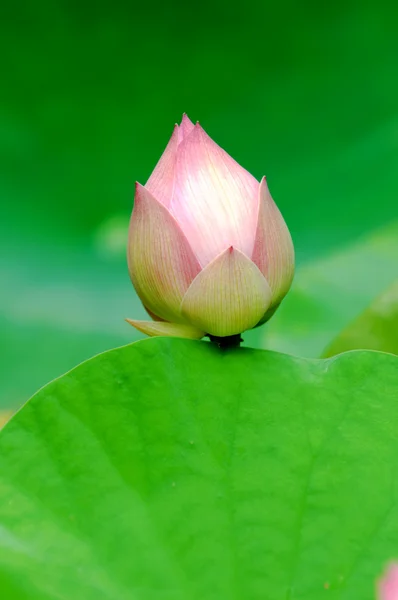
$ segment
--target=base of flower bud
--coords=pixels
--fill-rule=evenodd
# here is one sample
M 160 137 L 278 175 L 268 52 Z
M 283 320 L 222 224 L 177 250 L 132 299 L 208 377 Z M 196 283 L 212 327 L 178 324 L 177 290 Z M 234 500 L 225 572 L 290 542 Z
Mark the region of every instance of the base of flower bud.
M 217 344 L 220 349 L 225 349 L 239 347 L 243 340 L 240 334 L 222 337 L 214 336 L 210 334 L 206 334 L 206 336 L 204 336 L 209 338 L 211 342 Z

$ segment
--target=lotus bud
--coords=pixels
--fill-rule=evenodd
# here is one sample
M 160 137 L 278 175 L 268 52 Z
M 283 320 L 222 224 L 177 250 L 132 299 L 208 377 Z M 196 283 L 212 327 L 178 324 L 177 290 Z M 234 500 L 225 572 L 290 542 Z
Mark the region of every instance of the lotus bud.
M 269 192 L 265 178 L 260 183 L 212 140 L 199 124 L 194 125 L 185 114 L 180 125 L 176 125 L 168 145 L 145 186 L 136 183 L 135 201 L 129 229 L 128 250 L 128 263 L 131 280 L 152 321 L 127 320 L 137 329 L 150 336 L 163 335 L 199 339 L 205 335 L 221 338 L 239 334 L 268 320 L 290 288 L 294 272 L 294 252 L 290 233 Z
M 391 563 L 388 567 L 383 575 L 377 584 L 377 600 L 398 600 L 398 563 Z

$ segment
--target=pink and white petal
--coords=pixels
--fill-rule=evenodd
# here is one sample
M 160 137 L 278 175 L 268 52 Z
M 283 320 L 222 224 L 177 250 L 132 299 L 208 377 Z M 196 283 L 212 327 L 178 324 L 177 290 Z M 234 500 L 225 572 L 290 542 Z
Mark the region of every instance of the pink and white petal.
M 256 265 L 246 256 L 238 250 L 230 247 L 204 268 L 194 280 L 185 295 L 181 307 L 181 312 L 188 322 L 199 329 L 216 336 L 222 337 L 237 334 L 254 327 L 260 320 L 269 307 L 271 300 L 271 290 L 266 280 Z
M 165 206 L 169 208 L 173 194 L 177 147 L 179 142 L 179 129 L 178 125 L 175 125 L 172 135 L 165 149 L 154 170 L 148 180 L 145 186 L 148 191 L 160 202 Z
M 228 247 L 232 246 L 251 257 L 257 224 L 259 183 L 207 135 L 198 123 L 191 132 L 178 146 L 174 192 L 170 210 L 180 224 L 202 266 L 206 265 Z
M 377 600 L 398 600 L 398 563 L 391 563 L 387 568 L 385 572 L 382 576 L 377 583 Z
M 141 332 L 151 337 L 160 336 L 184 338 L 199 340 L 204 336 L 204 332 L 201 331 L 190 325 L 173 323 L 168 322 L 132 320 L 133 319 L 126 319 L 127 322 Z
M 184 138 L 188 136 L 194 128 L 194 125 L 187 115 L 184 112 L 181 123 L 179 127 L 179 142 L 182 142 Z
M 190 247 L 188 242 L 177 222 L 163 205 L 154 198 L 145 187 L 137 184 L 134 207 L 130 223 L 128 249 L 128 262 L 130 275 L 135 288 L 143 304 L 151 312 L 164 320 L 176 322 L 183 322 L 180 312 L 180 305 L 183 297 L 189 286 L 201 269 L 199 263 Z
M 259 208 L 257 228 L 253 252 L 251 256 L 253 261 L 258 267 L 267 280 L 272 290 L 272 306 L 279 304 L 289 289 L 293 280 L 295 263 L 294 254 L 294 248 L 289 230 L 279 210 L 271 196 L 265 178 L 260 182 L 259 201 Z

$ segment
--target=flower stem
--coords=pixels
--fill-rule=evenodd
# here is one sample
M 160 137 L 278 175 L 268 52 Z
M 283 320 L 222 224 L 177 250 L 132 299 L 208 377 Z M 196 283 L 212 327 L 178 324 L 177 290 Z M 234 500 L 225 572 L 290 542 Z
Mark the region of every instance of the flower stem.
M 243 340 L 240 334 L 222 337 L 214 336 L 210 334 L 207 334 L 211 342 L 217 344 L 220 349 L 224 349 L 233 348 L 239 347 Z

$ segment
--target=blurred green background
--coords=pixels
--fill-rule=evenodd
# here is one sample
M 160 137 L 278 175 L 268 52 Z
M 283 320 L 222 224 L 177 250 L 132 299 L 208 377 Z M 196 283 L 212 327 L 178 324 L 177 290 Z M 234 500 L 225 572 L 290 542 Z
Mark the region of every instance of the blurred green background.
M 256 177 L 266 174 L 273 195 L 282 211 L 294 237 L 298 267 L 295 288 L 269 326 L 248 334 L 248 343 L 316 356 L 327 345 L 329 333 L 355 315 L 398 274 L 397 200 L 398 196 L 398 7 L 397 3 L 340 1 L 329 4 L 310 2 L 248 2 L 154 3 L 31 1 L 4 4 L 0 20 L 0 49 L 3 60 L 0 106 L 1 289 L 0 308 L 1 350 L 0 406 L 17 406 L 42 385 L 93 354 L 138 338 L 136 333 L 122 319 L 145 317 L 128 278 L 125 261 L 126 228 L 132 207 L 134 180 L 145 183 L 183 111 L 200 121 L 210 135 Z M 309 343 L 309 330 L 315 317 L 317 341 Z M 312 290 L 325 299 L 326 309 L 312 299 Z M 330 324 L 329 301 L 337 318 Z

